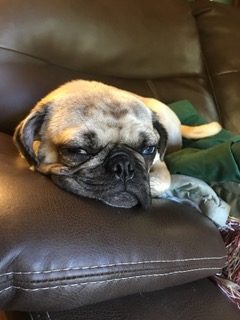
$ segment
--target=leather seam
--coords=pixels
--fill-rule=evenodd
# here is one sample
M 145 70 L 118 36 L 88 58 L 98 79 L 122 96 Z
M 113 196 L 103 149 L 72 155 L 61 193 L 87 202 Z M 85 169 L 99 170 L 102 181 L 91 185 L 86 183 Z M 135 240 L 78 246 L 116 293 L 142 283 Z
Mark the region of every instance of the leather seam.
M 69 67 L 59 64 L 55 63 L 50 60 L 36 56 L 33 54 L 28 53 L 15 49 L 2 46 L 0 46 L 0 50 L 7 51 L 24 56 L 32 59 L 39 62 L 49 65 L 66 70 L 67 71 L 75 72 L 79 70 Z
M 104 280 L 95 281 L 91 281 L 78 283 L 69 284 L 53 286 L 52 287 L 32 288 L 27 288 L 19 286 L 15 286 L 13 285 L 8 287 L 1 290 L 0 289 L 0 294 L 5 292 L 11 289 L 21 290 L 27 292 L 35 292 L 39 291 L 52 290 L 62 288 L 76 287 L 86 285 L 101 284 L 105 283 L 103 284 L 114 282 L 128 280 L 137 279 L 150 278 L 150 277 L 154 278 L 168 276 L 179 274 L 189 273 L 198 271 L 202 271 L 219 270 L 222 268 L 218 267 L 210 267 L 206 268 L 202 267 L 204 268 L 188 269 L 189 270 L 176 271 L 164 273 L 145 275 L 132 276 L 128 277 L 117 278 Z
M 147 261 L 129 262 L 125 262 L 113 264 L 91 265 L 93 266 L 80 267 L 62 268 L 49 270 L 33 271 L 16 271 L 0 274 L 0 277 L 12 275 L 23 275 L 42 274 L 46 274 L 59 272 L 66 271 L 90 270 L 92 269 L 113 267 L 126 266 L 130 266 L 160 263 L 169 263 L 182 262 L 199 261 L 220 260 L 225 259 L 227 258 L 226 254 L 225 256 L 215 257 L 210 257 L 188 258 L 183 259 L 163 260 L 151 260 Z
M 50 279 L 38 279 L 34 280 L 28 279 L 19 279 L 18 277 L 14 278 L 9 278 L 0 283 L 1 286 L 12 281 L 14 283 L 21 286 L 21 284 L 28 285 L 26 284 L 33 285 L 43 285 L 46 283 L 56 283 L 64 281 L 82 281 L 86 282 L 85 279 L 89 279 L 97 277 L 113 277 L 119 274 L 125 277 L 130 277 L 134 275 L 138 276 L 139 274 L 142 276 L 152 274 L 169 273 L 179 271 L 183 271 L 195 268 L 194 264 L 188 264 L 184 265 L 179 265 L 177 271 L 175 265 L 168 266 L 155 268 L 148 268 L 128 270 L 115 270 L 106 272 L 96 273 L 83 274 L 64 276 L 64 275 Z M 195 266 L 201 268 L 218 268 L 216 264 L 211 265 L 205 266 Z
M 155 99 L 156 99 L 160 100 L 159 96 L 153 81 L 151 79 L 147 79 L 146 82 L 148 87 L 152 93 Z
M 228 71 L 223 71 L 214 73 L 213 76 L 219 76 L 230 75 L 228 74 L 232 75 L 230 74 L 240 73 L 240 70 L 226 70 Z
M 205 53 L 205 48 L 203 44 L 202 36 L 199 25 L 198 20 L 197 22 L 198 17 L 195 17 L 196 27 L 196 28 L 198 35 L 201 52 L 203 67 L 205 69 L 208 85 L 213 97 L 214 103 L 215 101 L 216 110 L 220 123 L 223 123 L 223 121 L 221 109 L 218 99 L 216 91 L 215 86 L 213 79 L 213 75 L 211 74 L 209 65 L 209 61 Z

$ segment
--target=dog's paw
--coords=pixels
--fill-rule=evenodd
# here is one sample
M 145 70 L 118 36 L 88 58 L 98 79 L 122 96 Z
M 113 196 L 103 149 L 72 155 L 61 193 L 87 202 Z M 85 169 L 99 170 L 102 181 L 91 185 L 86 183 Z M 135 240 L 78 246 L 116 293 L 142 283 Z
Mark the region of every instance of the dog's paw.
M 152 168 L 150 172 L 150 183 L 151 193 L 152 197 L 157 197 L 162 193 L 168 189 L 170 188 L 171 182 L 171 177 L 170 173 L 167 168 L 165 162 L 161 161 L 157 161 Z
M 171 178 L 164 180 L 158 178 L 152 177 L 150 177 L 150 182 L 151 196 L 154 197 L 158 197 L 164 192 L 170 188 L 171 182 Z

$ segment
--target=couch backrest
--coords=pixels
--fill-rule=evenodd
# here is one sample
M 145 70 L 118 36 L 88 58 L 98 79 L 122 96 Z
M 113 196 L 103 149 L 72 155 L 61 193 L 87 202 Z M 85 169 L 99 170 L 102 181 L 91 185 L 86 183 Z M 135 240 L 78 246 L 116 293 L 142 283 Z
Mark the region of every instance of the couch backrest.
M 79 78 L 102 80 L 108 83 L 148 96 L 154 96 L 166 102 L 182 99 L 189 99 L 210 118 L 217 118 L 212 97 L 208 90 L 202 65 L 200 45 L 195 21 L 191 14 L 189 2 L 180 0 L 163 0 L 159 1 L 151 0 L 123 0 L 119 1 L 105 0 L 92 1 L 86 0 L 77 1 L 73 0 L 10 1 L 4 0 L 0 2 L 0 130 L 7 132 L 12 132 L 18 121 L 24 117 L 31 107 L 44 95 L 49 91 L 68 80 Z

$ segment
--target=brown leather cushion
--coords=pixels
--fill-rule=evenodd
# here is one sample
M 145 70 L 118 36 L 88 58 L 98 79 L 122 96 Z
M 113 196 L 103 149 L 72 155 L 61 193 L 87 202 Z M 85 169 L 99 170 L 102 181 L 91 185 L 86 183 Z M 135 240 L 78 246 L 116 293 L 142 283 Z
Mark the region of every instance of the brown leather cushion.
M 202 63 L 198 36 L 194 19 L 191 14 L 189 5 L 187 1 L 172 0 L 154 1 L 156 0 L 131 1 L 125 0 L 114 3 L 110 0 L 92 2 L 88 0 L 50 1 L 44 0 L 33 3 L 26 0 L 9 2 L 5 0 L 0 3 L 0 39 L 1 43 L 0 54 L 0 130 L 8 133 L 12 133 L 18 122 L 23 119 L 29 110 L 40 99 L 51 90 L 63 83 L 72 79 L 81 78 L 104 80 L 108 83 L 148 96 L 154 96 L 165 102 L 170 102 L 181 99 L 190 99 L 195 106 L 209 113 L 209 118 L 217 118 L 213 101 L 207 89 L 202 73 Z M 167 81 L 160 81 L 156 85 L 148 79 L 162 79 Z
M 0 59 L 4 55 L 3 59 L 10 59 L 11 62 L 0 64 L 0 94 L 0 131 L 12 134 L 17 125 L 27 114 L 32 107 L 45 95 L 63 83 L 75 79 L 82 79 L 102 81 L 120 88 L 134 92 L 143 96 L 154 97 L 166 103 L 177 101 L 183 99 L 189 99 L 202 115 L 208 120 L 218 120 L 218 115 L 215 109 L 213 99 L 209 92 L 205 81 L 201 75 L 194 77 L 189 77 L 185 76 L 179 77 L 150 80 L 137 79 L 127 79 L 85 74 L 37 61 L 33 58 L 24 56 L 17 53 L 10 53 L 4 54 L 0 51 Z
M 183 99 L 189 99 L 204 117 L 208 120 L 218 120 L 218 115 L 215 109 L 214 103 L 205 81 L 201 75 L 194 77 L 189 77 L 185 76 L 179 77 L 150 80 L 138 79 L 127 79 L 86 74 L 37 61 L 35 59 L 16 53 L 11 53 L 3 54 L 0 49 L 0 59 L 10 59 L 10 62 L 0 62 L 0 93 L 0 111 L 1 115 L 0 120 L 0 131 L 12 134 L 17 125 L 27 114 L 32 107 L 45 95 L 63 83 L 75 79 L 82 79 L 102 81 L 120 88 L 131 91 L 144 96 L 154 97 L 166 103 L 168 103 Z
M 0 247 L 0 308 L 18 310 L 63 310 L 131 294 L 155 290 L 192 281 L 210 276 L 221 270 L 225 261 L 225 247 L 217 228 L 205 217 L 192 208 L 168 201 L 155 200 L 151 210 L 144 212 L 140 209 L 127 210 L 108 207 L 96 201 L 92 201 L 75 196 L 61 190 L 52 183 L 49 178 L 29 170 L 25 161 L 19 157 L 9 135 L 0 134 Z
M 113 76 L 137 78 L 159 77 L 180 74 L 197 74 L 201 69 L 200 51 L 195 24 L 187 2 L 176 0 L 163 0 L 159 2 L 152 0 L 133 1 L 122 0 L 112 4 L 112 0 L 98 1 L 83 0 L 53 1 L 44 0 L 32 3 L 27 0 L 20 1 L 1 1 L 0 37 L 2 49 L 12 50 L 36 57 L 52 63 L 83 72 Z
M 73 320 L 127 320 L 173 320 L 177 319 L 192 320 L 224 320 L 228 319 L 235 320 L 239 320 L 239 311 L 236 306 L 228 300 L 228 299 L 215 284 L 211 280 L 205 279 L 199 281 L 150 293 L 138 294 L 131 296 L 116 299 L 63 312 L 54 312 L 32 313 L 30 314 L 18 312 L 7 312 L 8 320 Z
M 231 303 L 216 285 L 209 280 L 206 279 L 194 282 L 190 284 L 175 287 L 151 293 L 138 294 L 93 305 L 82 307 L 82 308 L 65 312 L 32 314 L 33 320 L 38 320 L 41 314 L 41 319 L 50 320 L 81 320 L 118 320 L 122 319 L 137 320 L 173 320 L 177 319 L 192 320 L 224 320 L 228 319 L 235 320 L 239 320 L 239 311 L 235 305 Z

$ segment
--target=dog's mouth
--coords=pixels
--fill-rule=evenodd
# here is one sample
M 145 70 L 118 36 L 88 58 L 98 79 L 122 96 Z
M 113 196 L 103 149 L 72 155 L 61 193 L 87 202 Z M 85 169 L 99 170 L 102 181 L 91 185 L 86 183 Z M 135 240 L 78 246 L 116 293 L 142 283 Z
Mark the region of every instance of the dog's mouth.
M 101 197 L 98 199 L 100 200 L 106 204 L 114 207 L 123 208 L 130 208 L 134 207 L 138 205 L 144 208 L 145 210 L 150 208 L 151 206 L 152 200 L 150 190 L 150 188 L 147 188 L 142 186 L 138 188 L 140 189 L 133 188 L 123 189 L 113 190 L 112 192 L 102 193 Z
M 56 184 L 62 188 L 71 192 L 85 197 L 97 199 L 108 205 L 113 207 L 124 208 L 131 208 L 139 205 L 145 209 L 149 209 L 151 206 L 151 197 L 150 188 L 148 184 L 140 184 L 138 188 L 137 187 L 127 188 L 131 190 L 127 190 L 126 188 L 117 188 L 113 186 L 111 188 L 107 188 L 107 190 L 101 189 L 103 188 L 90 187 L 83 183 L 82 179 L 75 179 L 72 177 L 52 175 L 52 179 Z
M 108 195 L 101 200 L 108 205 L 121 208 L 131 208 L 139 204 L 139 200 L 135 195 L 130 193 L 126 191 L 124 191 L 116 194 L 112 194 Z

